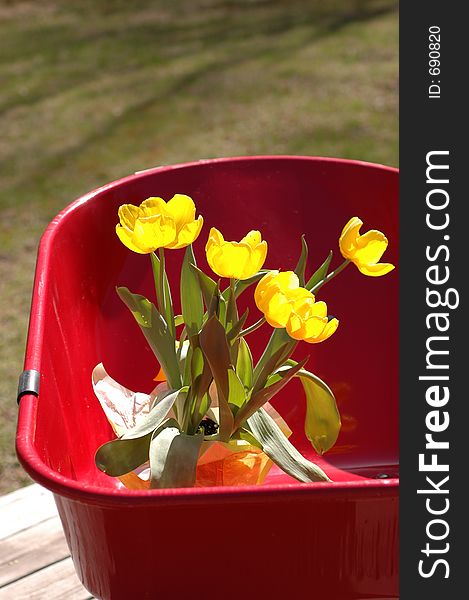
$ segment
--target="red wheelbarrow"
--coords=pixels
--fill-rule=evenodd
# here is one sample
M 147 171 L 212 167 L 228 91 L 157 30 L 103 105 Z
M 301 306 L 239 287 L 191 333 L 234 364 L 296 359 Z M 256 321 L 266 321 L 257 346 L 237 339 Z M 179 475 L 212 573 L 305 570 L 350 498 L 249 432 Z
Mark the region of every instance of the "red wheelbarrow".
M 288 156 L 221 159 L 151 169 L 104 186 L 75 201 L 52 221 L 41 240 L 38 258 L 24 372 L 21 379 L 17 450 L 21 463 L 32 478 L 53 492 L 76 569 L 85 587 L 97 598 L 112 600 L 202 598 L 238 599 L 247 595 L 261 599 L 314 597 L 349 600 L 398 597 L 398 272 L 382 278 L 367 278 L 351 267 L 329 285 L 323 298 L 342 323 L 333 341 L 315 346 L 300 343 L 297 354 L 311 354 L 309 365 L 335 392 L 344 425 L 335 447 L 323 457 L 317 457 L 303 432 L 305 403 L 300 388 L 291 383 L 272 403 L 294 431 L 293 443 L 306 456 L 319 463 L 334 482 L 302 484 L 273 468 L 262 486 L 147 490 L 121 489 L 118 481 L 101 473 L 94 465 L 95 449 L 114 436 L 91 387 L 91 372 L 101 360 L 110 374 L 127 388 L 150 392 L 157 369 L 154 357 L 114 289 L 120 284 L 152 298 L 152 282 L 147 258 L 128 251 L 116 237 L 117 208 L 124 203 L 138 204 L 151 195 L 170 199 L 176 192 L 191 195 L 204 218 L 206 234 L 212 224 L 220 228 L 227 239 L 240 239 L 249 229 L 259 229 L 269 244 L 268 268 L 293 269 L 298 257 L 300 235 L 306 234 L 310 250 L 310 268 L 318 267 L 332 248 L 339 262 L 337 242 L 341 229 L 352 216 L 360 216 L 366 229 L 379 228 L 391 240 L 385 260 L 396 263 L 398 242 L 398 170 L 391 168 L 348 160 Z M 177 284 L 180 253 L 172 253 L 168 264 L 170 283 Z M 202 231 L 194 251 L 201 258 L 206 237 Z M 267 343 L 261 332 L 254 353 Z

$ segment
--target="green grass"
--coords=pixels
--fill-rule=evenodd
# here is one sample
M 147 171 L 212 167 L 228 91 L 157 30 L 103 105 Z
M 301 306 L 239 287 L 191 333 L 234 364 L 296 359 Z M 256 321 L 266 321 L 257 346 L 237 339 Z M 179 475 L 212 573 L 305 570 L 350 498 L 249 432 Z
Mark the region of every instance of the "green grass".
M 0 492 L 8 491 L 28 481 L 15 459 L 14 440 L 17 410 L 15 401 L 17 378 L 22 366 L 36 250 L 40 235 L 55 214 L 82 193 L 127 174 L 153 166 L 210 157 L 265 154 L 294 154 L 338 156 L 397 165 L 397 3 L 393 0 L 193 0 L 155 1 L 93 0 L 22 2 L 0 0 L 0 284 L 1 288 L 0 387 Z

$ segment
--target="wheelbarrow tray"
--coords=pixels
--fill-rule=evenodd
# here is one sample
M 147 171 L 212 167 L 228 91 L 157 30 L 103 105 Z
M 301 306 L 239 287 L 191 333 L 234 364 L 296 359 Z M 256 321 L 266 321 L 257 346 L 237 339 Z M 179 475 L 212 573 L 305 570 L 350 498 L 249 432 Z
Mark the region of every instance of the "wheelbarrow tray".
M 100 188 L 73 202 L 53 220 L 42 237 L 38 256 L 24 369 L 40 372 L 39 393 L 24 393 L 20 400 L 17 442 L 19 460 L 33 479 L 53 491 L 77 573 L 90 593 L 101 599 L 216 598 L 238 598 L 245 594 L 260 598 L 301 597 L 306 593 L 329 599 L 398 598 L 398 271 L 381 278 L 365 277 L 352 265 L 320 292 L 331 313 L 341 321 L 335 337 L 320 345 L 299 344 L 297 356 L 310 355 L 308 368 L 326 381 L 335 393 L 344 424 L 335 448 L 320 458 L 303 434 L 305 405 L 302 387 L 293 381 L 273 402 L 294 432 L 292 441 L 304 455 L 322 466 L 334 482 L 300 484 L 274 467 L 262 486 L 147 490 L 127 490 L 94 467 L 94 452 L 114 435 L 91 388 L 93 366 L 102 361 L 111 376 L 131 389 L 150 392 L 158 365 L 128 310 L 116 295 L 116 285 L 154 298 L 149 257 L 132 253 L 120 243 L 115 233 L 118 207 L 124 203 L 138 204 L 150 195 L 170 199 L 176 192 L 190 195 L 206 222 L 194 249 L 201 268 L 206 269 L 203 249 L 210 226 L 217 226 L 227 239 L 239 239 L 251 229 L 259 229 L 270 245 L 266 268 L 293 269 L 300 253 L 300 236 L 305 233 L 310 249 L 308 270 L 315 270 L 333 249 L 333 265 L 341 264 L 337 244 L 342 227 L 354 215 L 364 220 L 364 230 L 378 228 L 391 239 L 385 260 L 397 263 L 398 229 L 398 170 L 356 161 L 308 157 L 275 156 L 220 159 L 149 169 Z M 182 252 L 167 252 L 169 278 L 176 298 Z M 270 333 L 266 326 L 251 336 L 254 355 L 258 356 Z M 256 319 L 250 290 L 240 297 Z

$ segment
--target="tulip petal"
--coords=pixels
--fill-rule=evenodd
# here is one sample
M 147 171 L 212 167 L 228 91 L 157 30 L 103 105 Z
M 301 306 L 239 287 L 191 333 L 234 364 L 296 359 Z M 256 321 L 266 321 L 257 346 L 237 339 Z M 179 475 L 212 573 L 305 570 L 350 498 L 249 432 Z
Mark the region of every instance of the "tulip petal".
M 382 276 L 394 269 L 394 265 L 387 263 L 378 263 L 387 248 L 388 244 L 388 240 L 384 234 L 377 230 L 371 230 L 360 236 L 359 231 L 363 223 L 358 217 L 352 217 L 346 225 L 343 230 L 339 240 L 340 251 L 345 258 L 351 261 L 355 264 L 362 274 L 370 276 Z
M 292 310 L 291 304 L 286 296 L 278 291 L 274 290 L 270 298 L 266 298 L 266 308 L 265 317 L 267 322 L 272 326 L 276 328 L 281 328 L 285 327 L 290 317 Z
M 225 242 L 224 238 L 222 234 L 219 230 L 214 227 L 212 227 L 209 233 L 209 237 L 207 243 L 207 247 L 210 243 L 210 245 L 217 245 L 219 246 Z
M 326 339 L 330 337 L 337 329 L 339 325 L 339 321 L 338 319 L 334 317 L 334 318 L 330 319 L 327 325 L 324 330 L 323 335 L 323 339 Z
M 250 254 L 249 248 L 244 245 L 242 245 L 226 242 L 213 254 L 213 266 L 210 265 L 216 274 L 222 277 L 227 277 L 231 278 L 244 279 L 246 274 L 245 265 L 249 262 Z M 248 276 L 253 275 L 250 272 Z
M 304 337 L 303 332 L 303 322 L 299 316 L 295 313 L 290 313 L 289 318 L 286 323 L 286 329 L 290 337 L 300 340 Z
M 290 337 L 297 340 L 304 340 L 310 343 L 317 343 L 326 339 L 332 335 L 337 327 L 338 323 L 337 319 L 328 320 L 326 303 L 322 301 L 316 302 L 313 294 L 305 288 L 299 286 L 298 276 L 293 272 L 289 271 L 285 272 L 271 271 L 260 280 L 255 293 L 256 306 L 263 312 L 266 320 L 270 325 L 276 328 L 285 328 Z
M 119 206 L 118 213 L 121 225 L 129 229 L 133 229 L 136 220 L 140 215 L 140 211 L 138 207 L 134 205 L 128 204 Z
M 290 289 L 294 289 L 299 287 L 299 280 L 297 275 L 292 271 L 285 271 L 279 273 L 277 279 L 276 277 L 276 282 L 282 290 Z
M 365 275 L 370 276 L 376 277 L 385 275 L 394 269 L 396 267 L 390 263 L 376 263 L 378 264 L 362 265 L 357 265 L 361 273 Z
M 245 279 L 251 276 L 259 271 L 262 267 L 265 261 L 267 253 L 267 244 L 264 240 L 254 248 L 252 248 L 249 257 L 248 263 L 245 268 L 245 273 L 249 273 L 248 277 L 242 277 Z
M 306 315 L 310 310 L 311 307 L 315 305 L 315 297 L 308 289 L 300 287 L 293 289 L 288 289 L 284 290 L 288 297 L 292 303 L 292 306 L 295 311 Z
M 266 286 L 256 288 L 255 301 L 257 306 L 262 312 L 266 312 L 269 304 L 274 294 L 278 293 L 278 288 L 274 285 L 264 285 Z
M 140 204 L 141 217 L 149 217 L 159 215 L 164 215 L 168 216 L 169 214 L 166 203 L 162 198 L 158 197 L 149 197 Z
M 322 318 L 322 319 L 327 317 L 327 304 L 323 301 L 319 301 L 314 303 L 311 307 L 311 315 L 315 317 Z
M 196 208 L 192 198 L 186 195 L 176 194 L 167 202 L 166 207 L 168 213 L 174 220 L 178 234 L 187 224 L 192 223 L 195 219 Z
M 299 339 L 305 338 L 318 335 L 327 323 L 327 317 L 312 314 L 312 310 L 309 306 L 305 315 L 297 312 L 293 313 L 289 323 L 287 325 L 287 330 L 290 335 L 290 330 L 295 333 L 295 331 Z
M 314 301 L 311 296 L 296 300 L 290 299 L 291 312 L 288 320 L 286 324 L 286 328 L 289 335 L 295 339 L 302 339 L 306 334 L 305 325 L 311 314 L 311 307 L 314 306 Z M 290 294 L 286 297 L 290 297 L 291 291 Z
M 243 241 L 239 242 L 229 242 L 225 241 L 222 234 L 212 226 L 206 246 L 206 254 L 209 265 L 214 272 L 221 277 L 234 278 L 244 280 L 251 277 L 260 270 L 265 260 L 267 252 L 267 244 L 265 241 L 254 245 L 258 233 L 260 241 L 260 232 L 250 231 L 243 240 L 247 239 L 248 243 Z
M 159 248 L 164 247 L 173 242 L 176 237 L 176 230 L 174 221 L 170 218 L 159 215 L 150 219 L 137 219 L 135 224 L 132 242 L 144 252 L 151 252 Z
M 269 312 L 269 305 L 274 295 L 278 293 L 285 295 L 286 290 L 293 292 L 292 299 L 305 296 L 300 290 L 311 296 L 310 292 L 299 287 L 299 280 L 296 274 L 291 271 L 282 272 L 276 271 L 269 271 L 259 282 L 255 291 L 255 301 L 258 308 L 263 312 Z
M 143 250 L 139 247 L 133 243 L 132 239 L 133 237 L 133 233 L 124 227 L 120 225 L 116 225 L 116 233 L 123 244 L 131 250 L 137 253 L 143 254 L 147 253 L 147 250 Z
M 203 225 L 203 217 L 195 218 L 195 204 L 189 196 L 177 194 L 167 203 L 160 197 L 150 197 L 143 201 L 139 207 L 132 205 L 122 205 L 119 209 L 120 228 L 116 229 L 117 234 L 123 243 L 132 250 L 139 253 L 150 253 L 159 248 L 168 248 L 175 249 L 187 246 L 197 238 Z
M 251 230 L 248 234 L 241 239 L 240 243 L 244 243 L 248 245 L 252 248 L 254 249 L 255 247 L 261 243 L 261 235 L 259 231 L 255 230 Z
M 354 251 L 359 235 L 359 230 L 363 224 L 362 220 L 357 217 L 352 217 L 345 226 L 342 231 L 341 235 L 339 239 L 339 247 L 342 254 L 345 258 L 350 258 L 350 254 Z
M 279 274 L 280 271 L 272 270 L 262 277 L 262 278 L 258 283 L 255 290 L 254 295 L 255 302 L 257 307 L 263 312 L 263 309 L 261 308 L 263 297 L 267 289 L 273 278 Z
M 380 232 L 375 230 L 371 230 L 359 238 L 354 256 L 354 262 L 359 265 L 366 264 L 368 265 L 377 263 L 380 259 L 388 246 L 388 239 Z
M 337 330 L 339 323 L 338 319 L 333 318 L 324 326 L 320 334 L 316 336 L 313 336 L 308 338 L 304 338 L 304 341 L 308 343 L 319 343 L 327 339 L 332 336 L 335 331 Z
M 302 299 L 306 296 L 312 298 L 312 294 L 303 288 L 299 288 L 299 280 L 297 275 L 292 271 L 281 272 L 275 271 L 271 271 L 260 280 L 255 292 L 255 299 L 257 307 L 263 312 L 268 323 L 275 328 L 285 327 L 293 309 L 293 303 Z
M 328 324 L 327 317 L 312 316 L 309 319 L 305 320 L 304 327 L 304 339 L 308 339 L 312 338 L 316 339 L 322 336 L 325 329 Z
M 176 241 L 166 247 L 170 249 L 179 249 L 187 246 L 193 243 L 198 237 L 202 228 L 203 224 L 203 217 L 199 215 L 198 219 L 187 224 L 178 232 Z
M 329 322 L 327 316 L 327 306 L 325 302 L 321 301 L 316 303 L 306 298 L 304 301 L 295 303 L 295 309 L 290 318 L 286 326 L 287 332 L 292 338 L 306 341 L 310 343 L 317 343 L 326 339 L 335 331 L 336 325 L 329 326 Z

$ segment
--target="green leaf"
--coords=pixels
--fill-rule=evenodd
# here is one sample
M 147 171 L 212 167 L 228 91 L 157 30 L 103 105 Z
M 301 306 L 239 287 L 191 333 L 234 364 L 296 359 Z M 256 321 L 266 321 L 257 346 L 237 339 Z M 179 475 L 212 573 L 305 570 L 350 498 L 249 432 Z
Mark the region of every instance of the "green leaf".
M 219 312 L 219 307 L 221 299 L 220 291 L 219 287 L 219 283 L 218 281 L 214 290 L 208 306 L 207 312 L 208 320 L 214 316 L 218 316 Z
M 247 441 L 251 445 L 257 447 L 262 450 L 262 445 L 253 435 L 247 428 L 240 428 L 232 437 L 231 439 Z
M 170 488 L 193 487 L 196 477 L 196 468 L 202 442 L 204 437 L 202 433 L 194 435 L 188 435 L 180 431 L 177 426 L 166 426 L 154 432 L 151 440 L 149 453 L 150 461 L 150 487 L 154 489 Z
M 117 292 L 120 297 L 132 313 L 135 319 L 140 326 L 142 331 L 164 372 L 167 378 L 170 387 L 178 390 L 181 386 L 181 376 L 175 348 L 175 340 L 173 338 L 166 322 L 153 303 L 141 295 L 133 294 L 125 287 L 118 287 Z
M 192 380 L 191 373 L 191 365 L 193 352 L 193 348 L 191 344 L 189 344 L 187 349 L 185 358 L 180 360 L 181 365 L 181 369 L 183 369 L 183 385 L 190 385 Z
M 199 391 L 197 398 L 197 402 L 195 406 L 193 411 L 192 428 L 192 432 L 196 432 L 201 421 L 207 413 L 211 405 L 211 399 L 209 394 L 207 391 L 204 395 Z
M 229 367 L 228 372 L 228 378 L 229 392 L 228 401 L 230 405 L 240 408 L 245 404 L 246 398 L 246 392 L 243 383 L 233 369 Z
M 173 406 L 178 400 L 185 398 L 189 387 L 184 387 L 179 390 L 165 393 L 162 398 L 157 400 L 157 402 L 145 417 L 141 419 L 140 423 L 136 426 L 128 430 L 122 435 L 120 439 L 113 441 L 116 443 L 122 440 L 134 439 L 144 436 L 158 428 L 166 417 Z
M 324 381 L 312 373 L 304 369 L 300 369 L 296 376 L 299 377 L 304 388 L 307 404 L 306 408 L 305 433 L 307 437 L 311 442 L 315 450 L 320 454 L 322 454 L 329 450 L 335 444 L 341 428 L 341 421 L 334 394 Z
M 232 367 L 231 362 L 229 347 L 226 337 L 226 331 L 216 316 L 212 316 L 204 325 L 199 336 L 199 342 L 205 358 L 209 365 L 217 387 L 219 406 L 219 436 L 221 441 L 228 441 L 233 428 L 233 416 L 229 404 L 229 386 L 228 371 Z
M 298 375 L 304 387 L 307 405 L 305 424 L 305 432 L 307 437 L 311 442 L 316 451 L 321 454 L 327 451 L 335 444 L 341 428 L 341 422 L 334 395 L 328 386 L 321 380 L 311 373 L 305 370 L 300 370 Z
M 271 270 L 263 269 L 258 272 L 249 278 L 244 280 L 240 280 L 236 281 L 235 286 L 235 297 L 237 298 L 246 290 L 253 284 L 256 283 L 265 275 Z M 228 292 L 229 288 L 224 291 L 225 298 L 226 300 L 228 296 Z
M 323 454 L 332 447 L 335 443 L 339 434 L 341 426 L 340 414 L 337 408 L 335 397 L 332 391 L 323 380 L 305 369 L 301 368 L 296 375 L 300 380 L 305 391 L 306 403 L 305 434 L 312 444 L 314 448 L 319 454 Z M 284 366 L 277 370 L 277 372 L 269 378 L 267 385 L 275 384 L 279 379 L 281 373 L 287 371 L 290 367 L 299 364 L 295 361 L 291 359 L 287 361 L 288 366 Z
M 195 346 L 193 350 L 191 365 L 191 377 L 193 382 L 195 379 L 203 373 L 204 363 L 204 359 L 202 351 L 199 346 Z
M 173 392 L 167 393 L 157 400 L 156 404 L 137 426 L 127 431 L 118 439 L 110 441 L 99 448 L 95 457 L 96 466 L 111 476 L 117 476 L 125 474 L 139 466 L 147 460 L 152 433 L 165 421 L 169 412 L 178 399 L 185 398 L 188 387 Z
M 236 367 L 236 372 L 238 376 L 247 390 L 252 389 L 253 373 L 253 361 L 251 352 L 249 346 L 244 338 L 241 338 L 238 353 Z
M 239 318 L 236 301 L 236 297 L 234 291 L 234 283 L 232 288 L 231 284 L 229 288 L 230 291 L 228 295 L 226 311 L 226 329 L 229 330 L 237 322 Z
M 227 308 L 227 303 L 221 294 L 220 294 L 218 298 L 217 311 L 217 316 L 223 326 L 226 322 Z
M 320 467 L 305 458 L 288 440 L 275 422 L 264 409 L 260 409 L 248 419 L 248 424 L 254 436 L 262 446 L 263 451 L 268 455 L 271 460 L 285 472 L 301 482 L 326 481 L 331 481 Z
M 95 455 L 95 465 L 102 471 L 112 477 L 117 477 L 125 474 L 135 469 L 147 461 L 152 433 L 152 431 L 146 435 L 141 437 L 125 440 L 113 440 L 102 445 L 97 451 Z
M 235 430 L 242 425 L 245 421 L 274 396 L 287 384 L 304 365 L 307 361 L 309 357 L 305 357 L 300 363 L 279 374 L 281 378 L 279 381 L 252 394 L 251 398 L 247 403 L 236 415 L 234 425 Z
M 187 354 L 187 345 L 184 344 L 187 338 L 187 331 L 185 325 L 181 332 L 180 337 L 178 341 L 177 348 L 177 359 L 180 364 L 180 369 L 182 369 L 184 365 L 185 357 Z
M 199 278 L 192 268 L 192 265 L 196 265 L 192 245 L 188 245 L 186 249 L 181 271 L 181 298 L 182 312 L 189 338 L 199 332 L 202 326 L 204 313 L 204 309 L 201 289 L 199 283 Z
M 298 343 L 298 342 L 289 336 L 285 329 L 275 329 L 264 352 L 254 370 L 253 377 L 253 394 L 264 387 L 268 377 L 282 365 L 289 357 Z
M 174 321 L 175 327 L 179 326 L 184 324 L 184 319 L 182 315 L 177 315 L 174 317 Z
M 214 290 L 214 292 L 209 304 L 206 315 L 207 315 L 207 320 L 214 316 L 218 318 L 224 327 L 226 321 L 227 303 L 220 292 L 220 281 L 218 281 Z
M 182 389 L 164 394 L 156 400 L 156 404 L 137 426 L 127 431 L 118 439 L 110 441 L 99 448 L 95 456 L 96 465 L 103 471 L 111 476 L 119 476 L 131 471 L 148 460 L 148 455 L 152 434 L 165 420 L 169 412 L 178 398 L 186 395 L 187 387 Z
M 202 271 L 194 264 L 191 264 L 191 268 L 198 278 L 199 284 L 203 297 L 206 308 L 208 309 L 217 286 L 216 282 Z
M 298 277 L 300 286 L 304 287 L 305 281 L 305 271 L 307 262 L 308 252 L 308 247 L 304 234 L 301 237 L 301 252 L 299 260 L 296 267 L 294 271 Z
M 242 316 L 233 325 L 227 332 L 227 338 L 230 343 L 234 341 L 239 335 L 239 334 L 243 328 L 249 314 L 249 309 L 246 309 Z
M 153 251 L 150 255 L 157 296 L 158 306 L 160 307 L 160 311 L 165 320 L 168 325 L 168 328 L 172 337 L 175 338 L 175 330 L 174 315 L 171 294 L 169 282 L 165 271 L 164 274 L 164 298 L 161 297 L 159 281 L 160 279 L 160 260 Z
M 211 400 L 207 392 L 213 379 L 210 367 L 204 356 L 200 346 L 194 347 L 194 355 L 192 373 L 192 384 L 191 388 L 194 400 L 191 409 L 191 431 L 188 433 L 194 433 L 197 429 L 199 424 L 209 407 Z
M 333 255 L 332 251 L 330 251 L 328 256 L 324 262 L 317 270 L 308 281 L 304 287 L 310 291 L 317 285 L 323 281 L 327 275 L 328 271 Z

